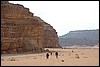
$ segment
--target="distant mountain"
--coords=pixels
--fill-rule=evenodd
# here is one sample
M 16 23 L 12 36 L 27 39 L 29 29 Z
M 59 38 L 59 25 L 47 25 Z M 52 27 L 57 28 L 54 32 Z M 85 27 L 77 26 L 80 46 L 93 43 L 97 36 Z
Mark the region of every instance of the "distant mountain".
M 59 37 L 59 42 L 61 46 L 66 46 L 79 45 L 84 45 L 93 46 L 99 43 L 99 29 L 95 29 L 97 30 L 84 30 L 70 31 L 69 33 Z

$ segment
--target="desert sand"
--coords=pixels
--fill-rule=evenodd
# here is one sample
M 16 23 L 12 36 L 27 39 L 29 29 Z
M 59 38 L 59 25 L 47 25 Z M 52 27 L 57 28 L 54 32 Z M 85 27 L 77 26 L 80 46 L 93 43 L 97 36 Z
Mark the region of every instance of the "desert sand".
M 75 48 L 77 49 L 73 48 L 62 49 L 60 48 L 45 48 L 48 49 L 51 51 L 52 51 L 52 55 L 49 56 L 49 59 L 46 58 L 46 54 L 47 52 L 42 53 L 30 54 L 2 54 L 1 57 L 1 66 L 99 66 L 99 48 Z M 55 55 L 55 51 L 56 51 L 59 53 L 58 60 Z

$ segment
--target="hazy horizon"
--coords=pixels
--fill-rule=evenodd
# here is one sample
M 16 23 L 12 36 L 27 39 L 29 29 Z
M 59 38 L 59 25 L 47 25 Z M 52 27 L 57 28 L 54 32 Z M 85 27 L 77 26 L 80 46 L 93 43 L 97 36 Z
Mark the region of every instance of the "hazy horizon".
M 90 30 L 99 29 L 99 1 L 8 1 L 11 3 L 24 5 L 23 6 L 30 9 L 30 12 L 34 13 L 34 16 L 37 16 L 44 20 L 44 21 L 48 23 L 58 32 L 58 36 L 61 36 L 70 32 L 70 31 L 81 30 Z

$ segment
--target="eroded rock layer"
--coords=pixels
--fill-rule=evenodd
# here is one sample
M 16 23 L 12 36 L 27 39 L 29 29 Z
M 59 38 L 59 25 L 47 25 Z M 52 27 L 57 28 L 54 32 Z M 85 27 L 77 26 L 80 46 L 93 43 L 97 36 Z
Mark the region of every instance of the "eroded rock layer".
M 30 12 L 28 8 L 26 8 L 23 6 L 22 5 L 9 3 L 8 1 L 1 1 L 1 52 L 4 53 L 16 53 L 31 52 L 42 52 L 44 51 L 44 47 L 60 47 L 59 45 L 57 33 L 56 32 L 53 28 L 54 27 L 50 27 L 50 25 L 44 22 L 35 16 L 34 15 L 34 14 Z M 48 29 L 47 27 L 48 25 Z
M 38 22 L 39 20 L 42 24 L 43 22 L 44 32 L 44 36 L 43 34 L 44 38 L 43 46 L 47 48 L 57 48 L 61 47 L 59 44 L 59 40 L 56 30 L 49 24 L 44 21 L 40 18 L 38 17 L 34 17 L 38 19 Z

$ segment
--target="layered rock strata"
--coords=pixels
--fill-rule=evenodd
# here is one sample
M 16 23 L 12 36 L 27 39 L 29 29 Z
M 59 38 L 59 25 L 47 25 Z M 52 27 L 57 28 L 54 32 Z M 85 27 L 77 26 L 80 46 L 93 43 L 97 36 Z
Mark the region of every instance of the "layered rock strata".
M 40 19 L 35 16 L 34 15 L 34 14 L 30 12 L 28 8 L 26 8 L 22 5 L 9 3 L 8 1 L 1 1 L 1 53 L 18 53 L 31 52 L 35 53 L 33 52 L 43 52 L 45 47 L 59 47 L 58 37 L 56 31 L 51 26 L 44 22 L 40 21 Z M 49 33 L 51 34 L 46 34 Z M 48 29 L 47 27 L 48 25 Z
M 59 44 L 59 40 L 56 30 L 49 24 L 44 21 L 39 17 L 36 16 L 36 20 L 37 18 L 39 22 L 40 21 L 42 23 L 43 23 L 44 30 L 44 34 L 43 37 L 44 35 L 44 39 L 43 46 L 46 48 L 57 48 L 61 47 Z

